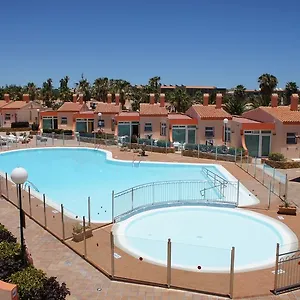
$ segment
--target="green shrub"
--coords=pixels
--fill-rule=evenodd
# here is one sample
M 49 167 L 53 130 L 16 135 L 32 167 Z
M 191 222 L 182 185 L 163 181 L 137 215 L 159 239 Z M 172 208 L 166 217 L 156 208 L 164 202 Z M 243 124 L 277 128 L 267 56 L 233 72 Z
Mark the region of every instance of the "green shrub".
M 55 277 L 50 277 L 44 284 L 43 288 L 40 292 L 41 300 L 65 300 L 67 295 L 69 295 L 71 294 L 65 283 L 59 284 Z
M 11 232 L 9 231 L 0 223 L 0 242 L 6 241 L 10 243 L 16 243 L 17 239 L 13 236 Z
M 35 123 L 33 123 L 31 127 L 31 130 L 34 131 L 38 131 L 39 129 L 39 125 Z
M 285 158 L 283 154 L 281 153 L 270 153 L 268 157 L 270 159 L 268 160 L 277 161 L 285 161 Z
M 0 280 L 7 281 L 11 275 L 21 270 L 25 267 L 22 263 L 21 259 L 13 259 L 9 258 L 11 259 L 0 259 Z
M 19 259 L 21 255 L 21 252 L 20 245 L 16 243 L 12 242 L 3 241 L 1 242 L 0 243 L 0 259 L 7 259 L 12 258 Z
M 29 122 L 12 122 L 11 124 L 11 128 L 29 128 Z

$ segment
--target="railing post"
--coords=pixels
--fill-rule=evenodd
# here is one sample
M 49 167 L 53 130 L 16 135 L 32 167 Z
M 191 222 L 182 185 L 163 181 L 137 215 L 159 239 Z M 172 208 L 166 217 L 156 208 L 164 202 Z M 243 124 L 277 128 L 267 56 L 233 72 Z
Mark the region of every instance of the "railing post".
M 262 184 L 264 185 L 265 171 L 265 164 L 263 164 L 262 173 Z
M 167 244 L 167 285 L 169 289 L 171 285 L 171 267 L 172 269 L 171 262 L 171 240 L 169 237 Z
M 254 170 L 254 178 L 256 178 L 256 173 L 257 161 L 257 157 L 255 157 L 255 161 Z
M 215 160 L 217 160 L 217 147 L 216 145 L 215 156 Z
M 198 158 L 199 160 L 200 152 L 199 154 L 200 150 L 200 145 L 198 143 L 197 147 L 198 151 Z
M 5 173 L 6 187 L 6 196 L 9 200 L 8 189 L 8 175 L 9 174 Z
M 86 237 L 86 227 L 85 216 L 83 216 L 83 227 L 84 243 L 84 257 L 87 257 L 87 252 Z
M 233 298 L 234 286 L 234 272 L 235 256 L 235 247 L 232 247 L 231 252 L 231 257 L 230 274 L 230 290 L 229 295 L 231 299 Z
M 288 177 L 286 173 L 286 175 L 285 178 L 286 176 L 285 181 L 285 195 L 284 196 L 286 202 L 288 198 Z
M 54 146 L 54 132 L 52 132 L 52 146 Z
M 31 189 L 29 185 L 28 187 L 28 195 L 29 199 L 28 197 L 29 203 L 29 211 L 30 217 L 32 217 L 32 213 L 31 198 Z
M 96 147 L 96 135 L 95 131 L 93 135 L 94 139 L 94 147 Z
M 271 199 L 272 189 L 272 185 L 271 181 L 269 185 L 268 200 L 268 205 L 267 209 L 269 210 L 270 209 Z
M 132 207 L 132 211 L 134 206 L 134 201 L 133 188 L 131 190 L 131 197 Z
M 237 186 L 237 208 L 239 206 L 239 202 L 240 192 L 240 182 L 238 179 Z
M 272 181 L 271 180 L 272 184 L 272 192 L 274 192 L 275 180 L 276 170 L 277 169 L 273 168 Z
M 37 139 L 38 134 L 36 133 L 35 137 L 36 143 L 36 148 L 38 145 L 38 137 Z
M 155 200 L 155 186 L 153 181 L 152 186 L 152 195 L 153 199 L 152 200 L 152 204 L 154 204 Z
M 62 226 L 62 230 L 63 242 L 65 239 L 65 232 L 64 217 L 64 208 L 62 203 L 61 205 L 61 216 Z
M 151 137 L 151 153 L 153 150 L 153 141 Z
M 80 145 L 80 133 L 78 131 L 78 145 Z
M 235 151 L 234 158 L 235 164 L 237 160 L 237 148 L 235 146 Z
M 114 189 L 112 192 L 112 222 L 113 224 L 115 220 L 114 219 Z
M 274 285 L 274 290 L 276 293 L 277 288 L 278 272 L 279 255 L 279 243 L 277 243 L 276 248 L 276 252 L 275 267 Z
M 90 195 L 88 198 L 88 226 L 91 226 L 91 216 L 90 201 Z
M 114 259 L 114 236 L 112 231 L 110 232 L 110 236 L 111 252 L 111 275 L 113 279 L 114 277 L 115 270 Z
M 241 167 L 242 169 L 243 161 L 243 151 L 241 149 Z
M 43 194 L 43 201 L 44 215 L 44 225 L 47 229 L 47 224 L 46 209 L 46 203 L 45 194 Z
M 165 148 L 166 151 L 166 155 L 167 153 L 167 141 L 166 139 L 166 145 L 165 143 L 166 150 Z
M 64 130 L 62 133 L 63 143 L 63 147 L 65 144 L 65 139 Z

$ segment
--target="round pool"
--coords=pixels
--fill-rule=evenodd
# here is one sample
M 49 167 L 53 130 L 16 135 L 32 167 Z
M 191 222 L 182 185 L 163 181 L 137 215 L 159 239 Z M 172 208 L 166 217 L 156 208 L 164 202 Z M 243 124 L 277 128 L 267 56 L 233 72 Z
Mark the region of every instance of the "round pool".
M 235 271 L 242 272 L 265 268 L 273 266 L 275 261 L 276 244 L 286 245 L 291 244 L 285 250 L 293 250 L 293 247 L 297 247 L 298 241 L 296 235 L 283 223 L 275 219 L 256 213 L 242 209 L 186 206 L 188 207 L 179 207 L 156 209 L 138 214 L 113 226 L 116 246 L 131 255 L 157 265 L 166 265 L 167 259 L 167 240 L 171 238 L 171 259 L 173 268 L 205 272 L 230 272 L 231 247 L 235 247 Z

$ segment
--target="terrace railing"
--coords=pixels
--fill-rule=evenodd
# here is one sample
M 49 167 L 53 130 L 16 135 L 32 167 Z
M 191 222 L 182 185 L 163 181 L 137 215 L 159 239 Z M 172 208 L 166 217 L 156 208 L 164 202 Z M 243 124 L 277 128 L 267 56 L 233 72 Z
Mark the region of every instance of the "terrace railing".
M 238 206 L 239 190 L 239 183 L 238 181 L 222 186 L 221 190 L 218 184 L 216 185 L 211 181 L 185 180 L 176 180 L 174 181 L 166 181 L 154 182 L 141 185 L 116 193 L 113 192 L 112 199 L 112 218 L 113 222 L 118 222 L 139 212 L 161 207 L 187 205 L 221 205 Z

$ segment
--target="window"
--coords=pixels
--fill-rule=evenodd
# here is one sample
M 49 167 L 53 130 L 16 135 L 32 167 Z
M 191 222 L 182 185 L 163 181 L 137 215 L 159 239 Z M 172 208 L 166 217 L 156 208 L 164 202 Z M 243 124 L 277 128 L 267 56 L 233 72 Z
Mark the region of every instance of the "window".
M 61 123 L 62 125 L 66 125 L 68 122 L 67 117 L 61 117 Z
M 296 134 L 294 133 L 287 133 L 286 144 L 297 144 Z
M 167 126 L 166 123 L 161 123 L 161 127 L 160 134 L 162 136 L 166 136 L 166 130 Z
M 205 137 L 210 137 L 208 138 L 213 137 L 214 137 L 214 127 L 205 127 Z
M 231 140 L 231 132 L 230 128 L 226 127 L 225 138 L 225 142 L 230 142 Z
M 152 132 L 152 123 L 145 123 L 144 130 L 146 132 Z
M 11 118 L 10 114 L 5 114 L 5 120 L 10 120 Z

